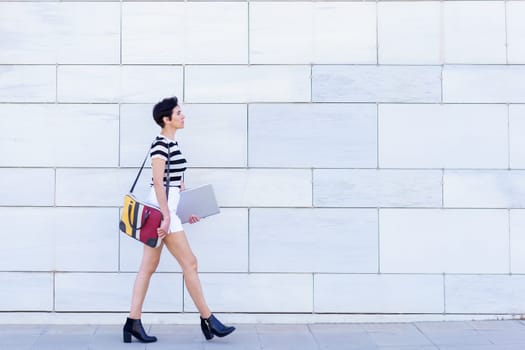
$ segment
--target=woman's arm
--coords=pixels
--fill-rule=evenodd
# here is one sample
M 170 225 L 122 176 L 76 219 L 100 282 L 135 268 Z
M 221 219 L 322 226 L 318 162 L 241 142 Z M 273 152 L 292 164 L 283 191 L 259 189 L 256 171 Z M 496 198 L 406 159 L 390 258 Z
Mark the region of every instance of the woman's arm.
M 200 221 L 200 218 L 196 215 L 191 215 L 189 219 L 189 223 L 192 224 L 193 224 Z M 183 191 L 185 190 L 184 182 L 185 181 L 181 180 L 180 185 L 180 190 Z
M 160 237 L 163 238 L 169 233 L 170 215 L 166 194 L 166 190 L 163 179 L 165 170 L 166 161 L 160 158 L 152 158 L 152 164 L 153 184 L 157 199 L 163 218 L 161 225 L 158 231 Z

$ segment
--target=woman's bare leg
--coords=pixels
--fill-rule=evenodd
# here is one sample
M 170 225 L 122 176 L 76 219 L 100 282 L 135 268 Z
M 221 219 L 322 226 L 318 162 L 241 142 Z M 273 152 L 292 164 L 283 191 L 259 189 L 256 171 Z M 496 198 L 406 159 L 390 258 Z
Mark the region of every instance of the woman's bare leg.
M 160 260 L 163 243 L 158 248 L 154 248 L 144 245 L 144 250 L 141 265 L 136 277 L 133 290 L 130 313 L 129 317 L 133 319 L 140 319 L 144 300 L 148 289 L 150 280 L 152 275 L 156 270 Z
M 169 251 L 176 259 L 182 268 L 185 284 L 188 291 L 202 318 L 210 318 L 211 312 L 207 305 L 203 294 L 201 285 L 198 274 L 197 260 L 190 247 L 184 231 L 178 231 L 170 234 L 164 238 L 164 242 Z

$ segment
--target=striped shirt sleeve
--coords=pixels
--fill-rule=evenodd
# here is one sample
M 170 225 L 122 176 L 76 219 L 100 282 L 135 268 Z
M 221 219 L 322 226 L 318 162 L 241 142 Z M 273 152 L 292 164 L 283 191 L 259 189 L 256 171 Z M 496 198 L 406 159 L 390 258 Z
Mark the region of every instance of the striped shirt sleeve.
M 154 144 L 153 144 L 150 152 L 150 156 L 152 159 L 157 158 L 167 161 L 168 157 L 168 144 L 165 142 L 161 140 L 156 140 Z

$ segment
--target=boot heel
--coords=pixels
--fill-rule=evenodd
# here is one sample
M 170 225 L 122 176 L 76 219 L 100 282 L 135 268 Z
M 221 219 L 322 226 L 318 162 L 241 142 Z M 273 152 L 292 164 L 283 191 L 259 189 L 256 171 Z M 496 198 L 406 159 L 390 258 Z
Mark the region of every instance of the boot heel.
M 207 340 L 211 340 L 214 336 L 215 335 L 209 332 L 205 332 L 204 335 L 206 339 Z
M 123 331 L 123 339 L 124 343 L 131 343 L 131 333 L 126 331 Z
M 205 320 L 201 318 L 201 329 L 206 340 L 211 340 L 214 336 L 214 335 L 211 331 L 206 321 L 207 320 Z

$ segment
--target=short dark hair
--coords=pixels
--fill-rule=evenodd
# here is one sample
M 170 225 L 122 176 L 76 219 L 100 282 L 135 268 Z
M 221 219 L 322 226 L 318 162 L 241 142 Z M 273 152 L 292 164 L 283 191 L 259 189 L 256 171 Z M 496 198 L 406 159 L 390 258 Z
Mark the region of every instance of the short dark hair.
M 161 101 L 156 104 L 153 109 L 153 118 L 158 125 L 162 128 L 166 125 L 163 120 L 163 117 L 168 117 L 171 121 L 171 117 L 173 109 L 178 106 L 178 98 L 174 96 L 169 98 L 165 98 Z

